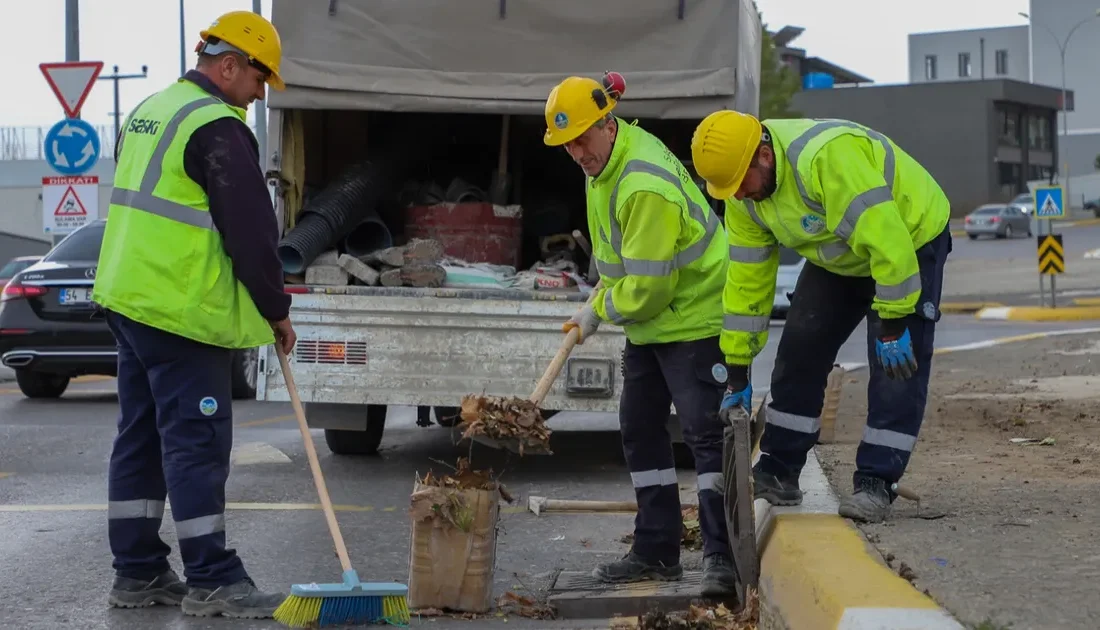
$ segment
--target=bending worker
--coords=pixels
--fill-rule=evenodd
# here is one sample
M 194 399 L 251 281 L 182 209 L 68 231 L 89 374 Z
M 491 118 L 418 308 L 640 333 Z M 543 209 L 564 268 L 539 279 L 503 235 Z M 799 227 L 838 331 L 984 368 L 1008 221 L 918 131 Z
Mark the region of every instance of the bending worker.
M 131 608 L 150 604 L 181 605 L 184 615 L 269 618 L 285 596 L 258 592 L 234 549 L 226 549 L 225 494 L 232 442 L 231 374 L 234 352 L 277 342 L 288 353 L 296 342 L 276 249 L 279 231 L 260 166 L 257 143 L 246 123 L 246 107 L 264 97 L 265 83 L 279 90 L 280 39 L 272 24 L 255 13 L 240 11 L 223 14 L 201 33 L 197 69 L 142 102 L 129 118 L 118 140 L 116 176 L 92 299 L 104 309 L 118 346 L 118 383 L 121 411 L 109 468 L 108 532 L 117 577 L 107 599 L 112 606 Z M 168 564 L 170 549 L 158 535 L 168 495 L 187 582 L 183 584 Z
M 694 453 L 698 477 L 700 520 L 705 552 L 703 596 L 722 597 L 735 593 L 735 576 L 730 558 L 721 484 L 723 427 L 717 413 L 726 384 L 726 370 L 719 342 L 721 330 L 721 296 L 727 264 L 726 242 L 720 221 L 684 167 L 656 137 L 611 115 L 625 88 L 621 75 L 609 72 L 602 84 L 590 78 L 569 77 L 553 89 L 545 105 L 545 145 L 563 147 L 586 175 L 587 213 L 592 250 L 603 285 L 590 303 L 562 327 L 564 332 L 579 326 L 581 344 L 596 332 L 601 321 L 622 326 L 627 337 L 623 363 L 624 383 L 619 415 L 624 452 L 638 501 L 632 550 L 620 560 L 596 567 L 594 577 L 606 582 L 632 582 L 646 579 L 677 580 L 683 575 L 679 560 L 682 530 L 681 506 L 668 423 L 671 403 L 675 401 L 685 440 Z
M 691 141 L 694 164 L 713 198 L 724 199 L 731 260 L 724 296 L 725 321 L 721 344 L 731 371 L 723 408 L 746 408 L 751 397 L 748 366 L 766 343 L 781 245 L 795 250 L 807 259 L 795 288 L 775 361 L 760 458 L 754 469 L 755 496 L 777 505 L 799 505 L 803 497 L 798 480 L 809 451 L 817 441 L 827 378 L 842 345 L 866 316 L 870 374 L 867 424 L 857 452 L 852 494 L 841 499 L 840 515 L 869 523 L 883 520 L 896 496 L 892 488 L 905 470 L 921 427 L 927 393 L 944 266 L 952 245 L 948 227 L 949 201 L 929 172 L 883 134 L 846 120 L 757 120 L 753 115 L 721 110 L 702 120 Z

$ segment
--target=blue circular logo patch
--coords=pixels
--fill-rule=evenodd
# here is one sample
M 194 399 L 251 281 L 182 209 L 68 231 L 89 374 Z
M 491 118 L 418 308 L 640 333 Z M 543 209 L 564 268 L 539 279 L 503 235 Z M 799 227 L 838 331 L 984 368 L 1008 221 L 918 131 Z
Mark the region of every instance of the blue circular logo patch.
M 208 396 L 201 399 L 199 403 L 199 411 L 205 416 L 210 416 L 217 412 L 218 404 L 215 398 Z
M 712 377 L 719 383 L 723 383 L 727 382 L 728 374 L 727 368 L 723 364 L 717 363 L 712 366 Z
M 559 112 L 555 115 L 554 120 L 555 126 L 559 129 L 564 129 L 568 126 L 569 122 L 568 117 L 564 112 Z
M 811 214 L 807 214 L 802 217 L 800 222 L 803 230 L 809 234 L 816 234 L 822 231 L 826 226 L 824 220 L 819 216 Z

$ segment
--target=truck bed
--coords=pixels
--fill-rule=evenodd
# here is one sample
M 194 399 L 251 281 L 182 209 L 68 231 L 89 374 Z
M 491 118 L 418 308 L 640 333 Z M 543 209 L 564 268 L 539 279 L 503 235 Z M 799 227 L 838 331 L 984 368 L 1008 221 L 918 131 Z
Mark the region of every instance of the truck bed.
M 529 395 L 563 340 L 561 324 L 580 308 L 587 297 L 579 293 L 517 290 L 341 286 L 297 288 L 290 314 L 299 339 L 290 359 L 302 401 L 309 403 L 457 406 L 466 394 Z M 621 391 L 621 360 L 625 339 L 621 328 L 604 324 L 597 335 L 576 348 L 543 404 L 543 409 L 615 413 Z M 273 346 L 262 351 L 257 396 L 260 400 L 289 401 Z

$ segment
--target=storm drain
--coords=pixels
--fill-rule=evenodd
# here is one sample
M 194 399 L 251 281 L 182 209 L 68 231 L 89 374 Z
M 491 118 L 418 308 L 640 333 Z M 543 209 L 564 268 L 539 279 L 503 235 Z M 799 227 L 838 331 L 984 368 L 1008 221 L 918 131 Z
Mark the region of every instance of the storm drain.
M 699 598 L 702 573 L 698 571 L 685 571 L 682 579 L 675 582 L 650 581 L 627 584 L 605 584 L 592 577 L 589 572 L 562 572 L 550 587 L 548 603 L 556 608 L 559 616 L 568 619 L 604 619 L 620 616 L 640 616 L 654 609 L 666 612 L 687 609 L 692 601 Z

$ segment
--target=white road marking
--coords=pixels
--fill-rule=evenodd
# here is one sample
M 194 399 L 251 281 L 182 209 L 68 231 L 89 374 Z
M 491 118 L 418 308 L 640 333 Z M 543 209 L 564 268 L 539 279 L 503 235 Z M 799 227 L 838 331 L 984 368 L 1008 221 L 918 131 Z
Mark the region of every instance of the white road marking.
M 259 442 L 238 444 L 231 451 L 231 466 L 243 466 L 259 464 L 280 463 L 289 463 L 293 460 L 283 452 L 270 444 Z

